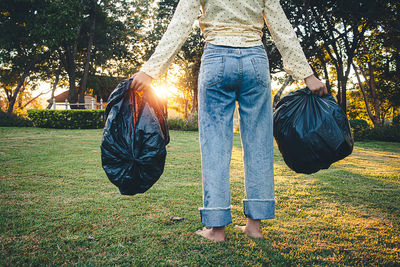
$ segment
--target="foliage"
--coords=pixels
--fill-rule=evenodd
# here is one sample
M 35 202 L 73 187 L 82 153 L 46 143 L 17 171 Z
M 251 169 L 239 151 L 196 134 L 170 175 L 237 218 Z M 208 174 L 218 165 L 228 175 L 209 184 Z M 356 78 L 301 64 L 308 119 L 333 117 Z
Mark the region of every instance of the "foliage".
M 400 142 L 400 125 L 393 123 L 393 125 L 388 126 L 384 126 L 371 128 L 367 121 L 362 119 L 355 119 L 353 120 L 349 120 L 353 133 L 354 139 L 357 141 L 366 140 L 383 141 L 396 142 Z
M 46 13 L 47 7 L 46 1 L 34 1 L 23 0 L 19 1 L 0 1 L 0 88 L 6 96 L 8 104 L 8 113 L 12 112 L 17 98 L 25 86 L 27 81 L 34 83 L 37 77 L 31 74 L 39 71 L 39 66 L 48 58 L 50 54 L 48 50 L 52 39 L 54 38 L 53 33 L 49 31 L 49 26 L 50 20 Z
M 197 112 L 194 112 L 189 115 L 187 120 L 180 118 L 168 118 L 167 122 L 168 124 L 168 128 L 171 130 L 192 131 L 198 131 L 198 117 Z
M 362 119 L 354 119 L 349 121 L 350 125 L 353 129 L 362 130 L 360 131 L 370 128 L 370 127 L 367 121 Z
M 28 127 L 33 126 L 31 121 L 20 116 L 18 116 L 14 114 L 7 113 L 1 110 L 0 111 L 0 126 L 4 126 L 23 127 Z
M 378 142 L 357 142 L 352 155 L 328 168 L 312 175 L 296 174 L 285 165 L 275 144 L 274 149 L 274 165 L 276 201 L 276 219 L 261 221 L 262 231 L 267 239 L 259 240 L 250 238 L 234 228 L 235 224 L 243 225 L 247 222 L 242 209 L 244 193 L 243 168 L 240 135 L 234 134 L 230 177 L 233 224 L 226 226 L 227 242 L 217 243 L 206 241 L 193 232 L 202 228 L 198 208 L 202 206 L 201 185 L 201 162 L 198 132 L 171 131 L 171 142 L 167 147 L 168 155 L 164 173 L 160 180 L 146 193 L 132 197 L 121 196 L 115 186 L 110 183 L 101 167 L 99 143 L 102 137 L 102 130 L 63 130 L 32 128 L 0 128 L 0 175 L 1 179 L 0 234 L 0 266 L 7 266 L 61 266 L 66 265 L 89 266 L 265 266 L 398 266 L 400 262 L 399 248 L 400 224 L 400 181 L 398 177 L 400 170 L 400 148 L 398 143 Z M 172 221 L 170 216 L 185 217 L 184 221 Z
M 363 96 L 360 90 L 349 90 L 347 94 L 347 98 L 349 101 L 348 106 L 347 115 L 349 119 L 362 119 L 371 121 L 366 110 L 365 103 L 363 97 Z
M 330 82 L 332 76 L 336 77 L 337 98 L 344 111 L 346 111 L 346 92 L 350 74 L 351 64 L 353 60 L 355 51 L 359 46 L 364 37 L 364 33 L 375 19 L 379 12 L 373 12 L 377 7 L 377 1 L 366 1 L 350 0 L 346 1 L 338 0 L 319 1 L 315 0 L 294 0 L 290 1 L 284 1 L 282 5 L 292 23 L 296 28 L 296 32 L 301 38 L 302 45 L 308 58 L 313 61 L 314 72 L 319 76 L 323 76 L 328 83 L 327 86 L 330 90 L 332 86 Z M 333 76 L 330 72 L 331 66 L 334 71 Z
M 361 140 L 365 137 L 366 129 L 367 131 L 370 127 L 370 126 L 366 120 L 360 119 L 354 119 L 349 121 L 353 134 L 353 136 L 356 141 Z
M 358 89 L 363 92 L 366 109 L 371 120 L 376 126 L 382 126 L 386 120 L 390 117 L 395 110 L 400 104 L 400 92 L 398 89 L 400 86 L 400 58 L 398 55 L 400 52 L 400 40 L 397 45 L 393 45 L 393 41 L 399 38 L 391 35 L 386 31 L 391 30 L 381 25 L 376 25 L 368 32 L 360 47 L 357 51 L 355 63 L 353 63 L 357 76 L 362 76 L 365 80 L 363 83 L 358 77 Z M 384 13 L 389 16 L 388 12 Z M 375 51 L 381 51 L 378 53 Z
M 171 130 L 185 130 L 185 126 L 186 124 L 184 119 L 180 118 L 169 118 L 167 119 L 168 127 Z
M 360 139 L 361 140 L 370 140 L 379 141 L 396 142 L 400 142 L 400 126 L 383 126 L 381 127 L 376 127 L 365 130 L 362 135 Z
M 138 65 L 141 61 L 140 32 L 144 25 L 144 19 L 147 15 L 149 1 L 143 0 L 121 0 L 117 1 L 103 0 L 66 0 L 62 1 L 54 0 L 23 0 L 19 1 L 0 1 L 0 88 L 6 96 L 6 100 L 10 103 L 9 112 L 13 111 L 14 104 L 22 87 L 28 84 L 32 85 L 40 80 L 53 81 L 56 76 L 63 82 L 68 80 L 69 88 L 69 101 L 75 104 L 79 94 L 82 100 L 84 91 L 91 88 L 76 86 L 77 83 L 86 84 L 88 74 L 94 75 L 125 76 L 137 70 Z
M 400 115 L 398 115 L 394 117 L 392 123 L 393 126 L 400 126 Z
M 104 110 L 36 110 L 32 109 L 28 111 L 28 116 L 32 121 L 34 126 L 44 128 L 72 129 L 96 129 L 104 127 Z
M 179 72 L 173 74 L 175 79 L 172 81 L 168 81 L 179 91 L 179 95 L 171 97 L 174 101 L 178 110 L 186 117 L 189 113 L 197 111 L 197 98 L 198 87 L 197 80 L 199 72 L 204 43 L 204 39 L 201 33 L 200 28 L 196 26 L 190 33 L 178 54 L 174 59 L 173 63 L 179 66 Z M 145 55 L 144 58 L 149 58 L 154 51 L 161 38 L 165 32 L 169 23 L 170 22 L 178 4 L 179 0 L 161 0 L 158 3 L 151 17 L 152 26 L 149 31 L 145 33 L 147 36 L 143 43 L 145 51 Z M 167 73 L 166 78 L 169 76 Z

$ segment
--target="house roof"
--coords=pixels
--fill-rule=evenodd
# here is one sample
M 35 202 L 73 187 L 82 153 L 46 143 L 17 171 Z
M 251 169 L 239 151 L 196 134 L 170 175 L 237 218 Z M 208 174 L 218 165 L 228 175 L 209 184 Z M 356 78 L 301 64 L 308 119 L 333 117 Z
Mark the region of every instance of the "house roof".
M 67 90 L 59 94 L 54 97 L 55 99 L 56 104 L 58 102 L 65 102 L 65 99 L 69 98 L 68 97 L 68 93 L 69 91 Z M 53 101 L 52 100 L 51 98 L 46 101 L 49 102 L 49 103 Z
M 88 79 L 88 83 L 87 87 L 93 90 L 93 95 L 98 102 L 101 98 L 105 102 L 108 98 L 111 93 L 114 89 L 125 77 L 111 77 L 99 75 L 89 75 Z M 68 90 L 67 90 L 55 96 L 56 103 L 63 102 L 68 98 Z M 47 102 L 51 103 L 53 99 L 48 99 Z M 88 96 L 93 96 L 85 93 L 85 98 Z
M 55 98 L 55 102 L 57 103 L 61 102 L 65 102 L 65 100 L 68 100 L 68 95 L 69 91 L 67 90 L 59 94 L 54 97 Z M 92 96 L 87 94 L 85 94 L 85 99 L 86 101 L 87 97 L 90 97 L 90 100 Z M 47 102 L 51 103 L 52 101 L 51 97 L 50 99 L 47 100 Z

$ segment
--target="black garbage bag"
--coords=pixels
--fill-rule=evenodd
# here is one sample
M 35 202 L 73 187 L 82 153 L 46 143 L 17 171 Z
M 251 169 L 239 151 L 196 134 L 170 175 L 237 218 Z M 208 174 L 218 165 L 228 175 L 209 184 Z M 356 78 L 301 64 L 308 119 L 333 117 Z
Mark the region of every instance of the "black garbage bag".
M 278 102 L 274 115 L 274 136 L 284 160 L 288 167 L 298 173 L 312 174 L 322 169 L 327 169 L 333 163 L 344 158 L 352 153 L 354 143 L 348 120 L 342 109 L 331 95 L 320 97 L 313 94 L 307 87 L 290 93 L 284 97 Z
M 110 181 L 119 188 L 121 194 L 126 195 L 132 195 L 145 192 L 159 179 L 164 170 L 166 154 L 166 146 L 169 142 L 169 135 L 162 104 L 152 90 L 140 91 L 128 89 L 132 79 L 126 79 L 120 83 L 114 91 L 110 94 L 105 112 L 106 121 L 101 146 L 101 152 L 102 166 Z

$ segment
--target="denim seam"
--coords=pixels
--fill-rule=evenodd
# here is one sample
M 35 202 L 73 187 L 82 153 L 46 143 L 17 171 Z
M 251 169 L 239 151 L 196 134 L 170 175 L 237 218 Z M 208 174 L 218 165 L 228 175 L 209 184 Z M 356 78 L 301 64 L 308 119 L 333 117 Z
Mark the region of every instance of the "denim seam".
M 273 202 L 271 201 L 275 202 L 277 200 L 275 199 L 243 199 L 243 202 L 247 201 L 248 202 Z
M 225 208 L 206 208 L 202 207 L 204 208 L 199 208 L 199 210 L 211 210 L 209 211 L 216 210 L 230 210 L 232 206 Z

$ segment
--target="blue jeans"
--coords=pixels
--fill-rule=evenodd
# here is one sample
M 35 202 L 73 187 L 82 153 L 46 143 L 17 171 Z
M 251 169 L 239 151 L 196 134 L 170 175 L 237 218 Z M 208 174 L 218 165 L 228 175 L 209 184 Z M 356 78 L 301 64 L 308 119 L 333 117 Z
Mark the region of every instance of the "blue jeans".
M 274 218 L 275 210 L 273 160 L 273 134 L 272 105 L 269 66 L 267 55 L 263 46 L 247 47 L 232 47 L 215 45 L 207 43 L 202 56 L 200 71 L 198 79 L 199 114 L 199 130 L 202 166 L 203 192 L 203 208 L 199 208 L 203 225 L 210 227 L 217 227 L 224 226 L 232 222 L 230 199 L 229 168 L 231 157 L 233 137 L 233 116 L 235 108 L 235 102 L 238 101 L 240 118 L 240 133 L 243 149 L 245 192 L 245 199 L 243 200 L 245 216 L 257 220 Z

